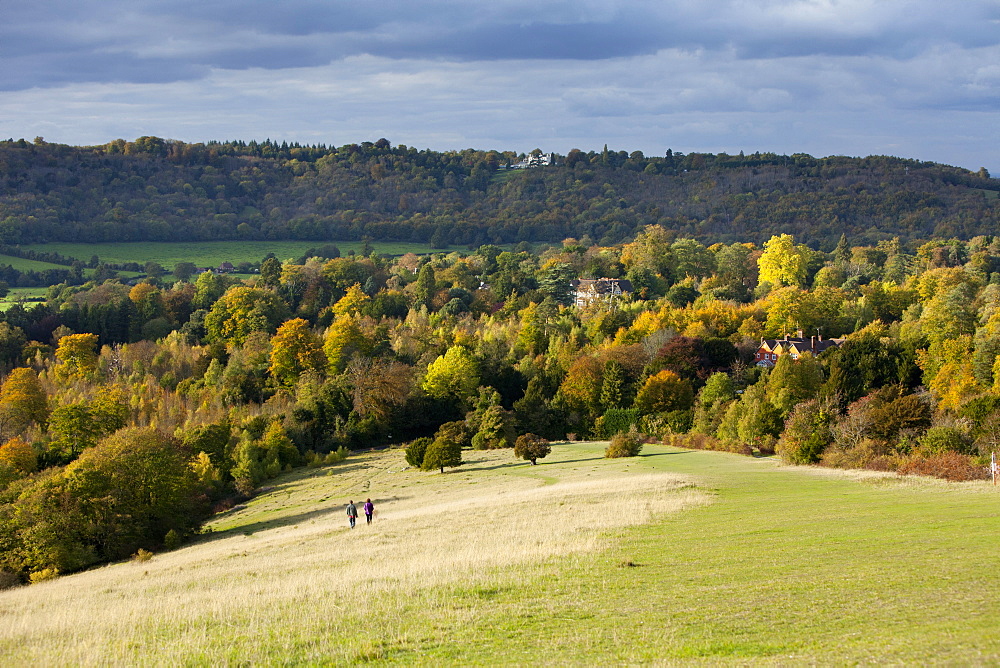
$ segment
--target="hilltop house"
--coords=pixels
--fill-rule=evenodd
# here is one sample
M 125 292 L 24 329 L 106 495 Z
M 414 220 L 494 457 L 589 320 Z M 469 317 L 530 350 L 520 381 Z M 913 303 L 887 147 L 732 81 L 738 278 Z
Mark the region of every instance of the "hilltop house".
M 802 353 L 809 352 L 815 356 L 832 347 L 836 347 L 842 343 L 844 339 L 830 339 L 824 340 L 821 335 L 817 336 L 812 336 L 808 339 L 803 338 L 801 329 L 796 338 L 791 338 L 786 334 L 783 339 L 766 340 L 762 338 L 758 350 L 755 354 L 755 365 L 759 367 L 773 367 L 781 355 L 790 355 L 793 360 L 797 360 Z
M 574 294 L 576 305 L 581 307 L 590 305 L 596 301 L 601 300 L 609 302 L 621 297 L 630 295 L 634 289 L 630 281 L 626 279 L 600 278 L 598 279 L 585 279 L 573 280 L 571 284 Z
M 555 157 L 553 153 L 545 153 L 543 154 L 529 154 L 521 161 L 510 166 L 510 169 L 526 169 L 535 167 L 555 165 Z

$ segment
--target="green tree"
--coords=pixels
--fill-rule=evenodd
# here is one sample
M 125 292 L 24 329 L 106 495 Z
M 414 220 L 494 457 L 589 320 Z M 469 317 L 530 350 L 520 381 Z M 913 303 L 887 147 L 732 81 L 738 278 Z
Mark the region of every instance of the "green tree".
M 821 365 L 811 353 L 807 352 L 801 355 L 798 360 L 793 360 L 790 355 L 782 355 L 767 377 L 767 391 L 770 402 L 782 412 L 783 416 L 789 414 L 796 404 L 816 397 L 823 382 L 823 374 Z
M 461 454 L 462 450 L 461 443 L 451 435 L 439 433 L 431 444 L 427 446 L 421 466 L 423 470 L 430 471 L 438 468 L 442 474 L 445 467 L 455 467 L 462 464 Z
M 818 462 L 822 453 L 833 441 L 831 425 L 837 411 L 836 405 L 828 401 L 812 399 L 796 405 L 789 416 L 781 435 L 776 445 L 776 451 L 785 462 L 793 464 L 809 464 Z
M 49 430 L 53 438 L 49 447 L 65 461 L 73 460 L 85 450 L 95 446 L 101 434 L 101 429 L 94 419 L 89 408 L 86 403 L 77 403 L 58 407 L 52 411 L 49 424 Z
M 269 257 L 262 262 L 260 268 L 260 273 L 261 283 L 266 286 L 272 288 L 278 288 L 282 272 L 282 267 L 281 262 L 274 257 Z
M 190 463 L 190 456 L 176 440 L 151 428 L 127 428 L 105 438 L 96 446 L 86 451 L 66 469 L 67 488 L 81 503 L 81 509 L 88 522 L 91 539 L 105 558 L 114 559 L 126 557 L 140 547 L 151 548 L 160 545 L 170 529 L 185 534 L 196 527 L 207 509 L 199 506 L 197 481 Z

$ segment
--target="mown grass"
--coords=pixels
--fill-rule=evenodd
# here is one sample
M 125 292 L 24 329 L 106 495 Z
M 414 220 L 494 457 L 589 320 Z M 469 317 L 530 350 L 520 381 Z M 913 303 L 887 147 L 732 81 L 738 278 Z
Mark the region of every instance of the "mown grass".
M 345 257 L 350 251 L 361 252 L 364 242 L 323 242 L 269 241 L 209 241 L 205 242 L 162 242 L 85 244 L 81 243 L 54 243 L 27 245 L 26 249 L 53 252 L 87 262 L 95 254 L 103 261 L 114 263 L 155 261 L 171 271 L 177 262 L 191 262 L 198 266 L 217 266 L 226 261 L 236 264 L 242 262 L 259 262 L 270 252 L 282 260 L 297 258 L 310 248 L 316 248 L 329 243 L 336 245 Z M 371 242 L 371 247 L 377 252 L 383 254 L 398 255 L 410 252 L 426 254 L 432 250 L 425 244 Z
M 212 522 L 215 531 L 199 543 L 145 562 L 118 565 L 0 594 L 5 623 L 0 631 L 0 651 L 11 663 L 250 663 L 587 664 L 668 662 L 701 664 L 996 663 L 1000 655 L 995 619 L 1000 618 L 1000 576 L 994 569 L 1000 495 L 986 483 L 959 484 L 783 467 L 773 461 L 649 446 L 635 459 L 605 460 L 599 443 L 560 445 L 537 467 L 512 461 L 510 453 L 467 453 L 469 464 L 444 475 L 405 470 L 400 451 L 357 456 L 332 469 L 291 473 L 274 490 Z M 374 499 L 380 513 L 374 526 L 348 530 L 342 508 L 348 497 Z

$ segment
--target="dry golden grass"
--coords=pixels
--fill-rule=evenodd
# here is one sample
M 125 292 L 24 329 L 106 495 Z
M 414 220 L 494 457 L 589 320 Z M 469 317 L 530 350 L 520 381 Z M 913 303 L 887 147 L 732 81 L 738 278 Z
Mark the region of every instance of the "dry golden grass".
M 480 592 L 484 598 L 518 580 L 518 572 L 533 562 L 603 549 L 605 530 L 646 523 L 656 516 L 706 502 L 708 497 L 692 488 L 684 477 L 665 473 L 630 473 L 628 461 L 572 460 L 574 453 L 557 449 L 543 467 L 512 463 L 510 451 L 466 453 L 467 466 L 444 475 L 407 470 L 400 451 L 368 455 L 325 472 L 300 473 L 242 509 L 214 521 L 218 531 L 196 544 L 140 562 L 121 563 L 0 594 L 0 655 L 7 665 L 142 665 L 348 662 L 381 657 L 383 646 L 418 648 L 434 641 L 447 625 L 432 623 L 439 618 L 454 622 L 479 614 L 475 606 L 454 605 L 456 592 Z M 370 496 L 378 508 L 375 523 L 349 530 L 344 510 L 348 496 L 359 505 Z

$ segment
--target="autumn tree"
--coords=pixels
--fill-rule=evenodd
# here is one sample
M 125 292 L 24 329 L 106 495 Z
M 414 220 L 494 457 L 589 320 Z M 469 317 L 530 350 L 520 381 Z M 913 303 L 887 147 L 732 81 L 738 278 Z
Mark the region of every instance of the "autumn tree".
M 37 469 L 38 463 L 37 453 L 29 444 L 19 438 L 15 437 L 6 441 L 0 448 L 0 465 L 6 465 L 24 474 L 31 473 Z
M 300 375 L 307 370 L 319 371 L 325 369 L 327 362 L 319 337 L 311 330 L 306 320 L 298 318 L 287 321 L 280 326 L 271 341 L 270 363 L 269 371 L 274 378 L 284 385 L 289 386 L 294 385 Z
M 98 338 L 96 334 L 85 333 L 68 335 L 61 338 L 55 354 L 61 364 L 56 367 L 56 373 L 63 378 L 92 378 L 97 372 L 97 349 Z
M 479 377 L 478 366 L 475 360 L 465 347 L 456 345 L 449 348 L 444 355 L 440 356 L 429 365 L 422 385 L 427 394 L 438 399 L 448 399 L 459 403 L 463 402 L 475 392 L 479 385 Z
M 217 300 L 205 318 L 205 326 L 210 340 L 223 342 L 232 346 L 240 346 L 252 332 L 265 332 L 272 335 L 280 323 L 284 321 L 288 314 L 288 307 L 275 293 L 269 290 L 239 286 L 231 288 Z
M 537 459 L 546 457 L 551 451 L 551 446 L 548 440 L 532 433 L 526 433 L 517 438 L 514 445 L 514 453 L 515 457 L 528 461 L 535 465 Z
M 42 388 L 37 375 L 31 368 L 14 368 L 0 386 L 0 435 L 7 436 L 21 432 L 32 423 L 44 425 L 48 417 L 47 396 Z
M 795 245 L 793 236 L 786 234 L 771 237 L 764 245 L 764 251 L 758 260 L 759 279 L 760 283 L 769 283 L 775 286 L 798 286 L 804 283 L 807 270 L 807 259 L 803 250 Z
M 662 413 L 678 410 L 686 410 L 690 408 L 693 402 L 694 393 L 690 382 L 672 371 L 666 369 L 648 378 L 643 386 L 636 395 L 635 406 L 644 414 Z

